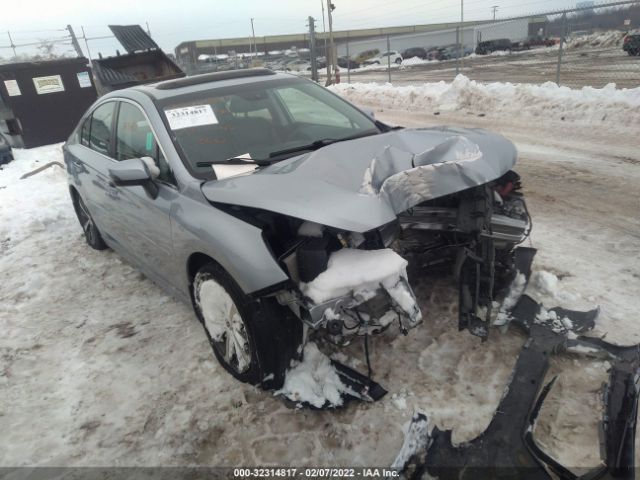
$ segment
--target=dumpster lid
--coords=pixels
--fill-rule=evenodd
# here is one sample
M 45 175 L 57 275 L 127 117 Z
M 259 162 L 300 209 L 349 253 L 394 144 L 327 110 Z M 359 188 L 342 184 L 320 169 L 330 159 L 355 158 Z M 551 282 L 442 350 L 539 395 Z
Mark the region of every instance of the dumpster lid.
M 151 49 L 161 49 L 154 41 L 142 28 L 140 25 L 108 25 L 116 38 L 126 50 L 129 53 L 133 53 L 137 51 L 143 51 Z

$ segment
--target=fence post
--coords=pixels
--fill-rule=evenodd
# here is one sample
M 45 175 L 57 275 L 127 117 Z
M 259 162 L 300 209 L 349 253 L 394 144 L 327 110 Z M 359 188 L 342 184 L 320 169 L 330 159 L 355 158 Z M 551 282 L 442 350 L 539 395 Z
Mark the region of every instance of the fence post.
M 347 31 L 346 46 L 347 67 L 347 83 L 350 83 L 350 67 L 351 61 L 350 57 L 349 44 L 349 34 Z
M 390 39 L 388 34 L 387 37 L 387 47 L 388 71 L 388 82 L 391 83 L 391 77 L 390 58 Z
M 458 25 L 456 28 L 456 45 L 458 45 L 458 50 L 457 48 L 458 54 L 458 58 L 456 62 L 456 77 L 460 72 L 460 61 L 461 57 L 460 38 L 460 28 Z
M 563 49 L 563 45 L 565 41 L 567 22 L 567 12 L 563 12 L 562 21 L 560 41 L 558 56 L 556 75 L 556 83 L 559 87 L 560 85 L 561 69 Z

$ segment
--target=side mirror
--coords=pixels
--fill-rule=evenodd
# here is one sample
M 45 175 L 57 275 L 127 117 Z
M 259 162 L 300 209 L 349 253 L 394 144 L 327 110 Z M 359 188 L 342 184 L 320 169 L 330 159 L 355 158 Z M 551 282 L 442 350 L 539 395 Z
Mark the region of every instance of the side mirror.
M 152 198 L 156 198 L 158 193 L 158 188 L 153 180 L 158 177 L 159 171 L 152 158 L 146 157 L 141 158 L 136 158 L 120 161 L 116 163 L 109 168 L 109 176 L 114 185 L 119 186 L 142 186 Z

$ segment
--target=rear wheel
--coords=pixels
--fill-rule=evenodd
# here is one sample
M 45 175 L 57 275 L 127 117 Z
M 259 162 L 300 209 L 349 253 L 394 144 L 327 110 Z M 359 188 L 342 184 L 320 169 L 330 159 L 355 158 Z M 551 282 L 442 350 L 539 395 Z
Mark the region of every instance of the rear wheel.
M 85 239 L 89 246 L 96 250 L 103 250 L 108 248 L 101 235 L 86 205 L 79 194 L 75 193 L 73 196 L 73 203 L 76 214 L 84 233 Z
M 400 65 L 402 63 L 402 59 L 401 58 L 397 58 L 395 61 L 396 64 Z
M 298 356 L 298 348 L 302 340 L 302 325 L 289 309 L 284 308 L 271 298 L 253 299 L 245 294 L 227 272 L 213 262 L 201 267 L 195 276 L 192 289 L 194 309 L 204 328 L 206 336 L 219 363 L 234 377 L 243 382 L 270 388 L 280 388 L 284 381 L 284 375 L 292 359 Z

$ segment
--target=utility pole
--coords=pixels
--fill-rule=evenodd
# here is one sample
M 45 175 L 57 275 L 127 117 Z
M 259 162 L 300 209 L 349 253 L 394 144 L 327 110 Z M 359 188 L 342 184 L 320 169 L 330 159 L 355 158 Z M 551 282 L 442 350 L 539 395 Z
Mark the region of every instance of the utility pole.
M 500 6 L 495 5 L 491 7 L 493 15 L 493 19 L 495 22 L 496 18 L 496 13 L 499 7 Z
M 333 83 L 332 74 L 333 71 L 336 67 L 336 61 L 334 53 L 334 42 L 332 26 L 332 12 L 336 7 L 332 4 L 332 0 L 327 0 L 327 10 L 329 29 L 329 44 L 330 54 L 329 56 L 331 60 L 327 59 L 327 66 L 332 65 L 328 70 L 327 86 Z
M 330 78 L 330 72 L 329 57 L 327 47 L 327 39 L 325 19 L 324 0 L 320 0 L 322 12 L 323 29 L 324 45 L 324 53 L 327 72 L 327 78 Z
M 14 60 L 17 59 L 16 47 L 14 43 L 13 42 L 11 35 L 9 31 L 7 31 L 7 34 L 9 38 L 10 42 L 10 47 L 12 48 L 14 55 Z
M 464 46 L 464 0 L 461 0 L 461 9 L 460 32 L 460 53 L 459 55 L 460 71 L 461 73 L 463 68 Z
M 71 37 L 72 44 L 77 53 L 78 57 L 84 57 L 84 55 L 82 51 L 79 43 L 76 37 L 72 27 L 71 25 L 67 25 L 67 30 L 68 30 Z
M 559 47 L 557 64 L 556 75 L 556 84 L 560 87 L 561 68 L 563 51 L 563 46 L 567 32 L 567 12 L 565 11 L 562 16 L 562 28 Z
M 310 46 L 311 77 L 313 81 L 318 81 L 317 56 L 316 42 L 315 33 L 315 21 L 313 17 L 309 16 L 308 19 Z
M 253 43 L 254 57 L 257 57 L 257 47 L 255 37 L 254 23 L 254 19 L 252 16 L 251 20 L 251 24 L 252 34 Z M 252 59 L 252 66 L 253 64 L 253 57 Z
M 87 38 L 83 26 L 81 26 L 82 36 L 83 34 L 83 39 L 84 39 L 88 54 L 88 58 L 91 62 L 91 55 Z

